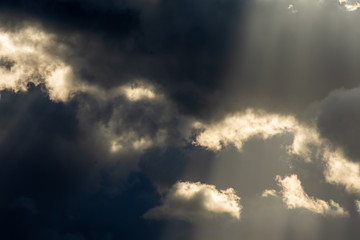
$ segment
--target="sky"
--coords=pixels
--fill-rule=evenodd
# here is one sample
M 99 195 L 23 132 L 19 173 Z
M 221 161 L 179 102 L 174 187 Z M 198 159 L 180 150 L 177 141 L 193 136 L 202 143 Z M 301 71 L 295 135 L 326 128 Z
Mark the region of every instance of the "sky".
M 195 240 L 298 240 L 351 240 L 360 238 L 360 85 L 360 49 L 359 40 L 360 2 L 352 0 L 34 0 L 1 0 L 0 5 L 0 240 L 27 240 Z

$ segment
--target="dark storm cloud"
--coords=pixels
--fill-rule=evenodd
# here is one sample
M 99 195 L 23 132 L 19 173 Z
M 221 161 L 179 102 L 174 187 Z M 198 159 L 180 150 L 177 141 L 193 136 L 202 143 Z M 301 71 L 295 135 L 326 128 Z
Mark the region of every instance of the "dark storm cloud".
M 92 1 L 42 1 L 28 3 L 24 1 L 6 1 L 2 3 L 4 11 L 2 25 L 10 27 L 19 23 L 20 19 L 40 22 L 48 32 L 56 33 L 58 43 L 65 44 L 67 48 L 57 52 L 72 68 L 77 78 L 108 88 L 137 79 L 145 79 L 158 85 L 176 104 L 182 112 L 190 113 L 204 118 L 250 107 L 264 108 L 273 111 L 300 114 L 311 104 L 324 98 L 331 91 L 340 87 L 354 87 L 359 74 L 358 68 L 354 67 L 358 61 L 359 46 L 355 43 L 359 33 L 353 29 L 359 20 L 357 14 L 348 14 L 336 0 L 319 3 L 308 1 L 293 3 L 298 12 L 294 13 L 288 10 L 288 0 L 274 2 L 256 1 L 213 0 L 209 1 L 111 1 L 100 2 Z
M 305 163 L 289 155 L 283 144 L 288 145 L 292 137 L 284 134 L 265 141 L 258 138 L 250 139 L 241 153 L 231 148 L 217 154 L 191 144 L 193 122 L 199 117 L 205 122 L 212 116 L 223 118 L 224 113 L 256 107 L 275 112 L 300 114 L 314 102 L 320 101 L 334 89 L 357 86 L 359 53 L 357 24 L 360 18 L 355 14 L 347 15 L 335 0 L 315 5 L 312 1 L 294 2 L 293 11 L 288 10 L 289 1 L 190 0 L 76 1 L 61 0 L 13 1 L 0 1 L 1 31 L 13 31 L 21 34 L 23 27 L 32 26 L 50 35 L 44 48 L 29 48 L 38 51 L 39 60 L 44 52 L 51 59 L 61 60 L 56 67 L 70 66 L 76 80 L 90 84 L 93 89 L 77 92 L 69 103 L 53 102 L 45 94 L 48 82 L 38 81 L 46 86 L 30 87 L 28 93 L 1 92 L 0 111 L 0 238 L 11 239 L 99 240 L 104 239 L 221 239 L 353 239 L 360 234 L 357 227 L 359 221 L 354 204 L 355 197 L 324 181 L 324 165 L 318 158 L 311 163 Z M 180 221 L 170 220 L 153 221 L 142 217 L 151 209 L 160 209 L 167 195 L 159 196 L 161 192 L 179 180 L 213 184 L 219 189 L 234 188 L 241 197 L 244 210 L 240 222 L 225 228 L 205 223 L 198 235 L 192 235 L 194 228 Z M 322 136 L 341 146 L 355 159 L 359 153 L 356 147 L 358 112 L 356 108 L 357 90 L 333 92 L 321 103 L 318 125 Z M 289 211 L 280 199 L 264 199 L 260 197 L 263 190 L 276 187 L 275 175 L 285 176 L 297 174 L 309 196 L 327 200 L 333 199 L 351 213 L 348 219 L 322 219 L 303 209 Z M 154 88 L 155 97 L 131 100 L 123 93 L 111 96 L 111 90 L 135 80 L 144 81 Z M 8 73 L 20 66 L 21 52 L 15 62 L 10 56 L 0 56 L 0 71 Z M 191 211 L 185 212 L 181 219 L 191 218 Z M 119 147 L 111 152 L 112 142 Z M 186 201 L 179 206 L 187 209 Z
M 157 148 L 159 151 L 159 156 L 168 154 L 162 151 L 172 145 L 175 149 L 179 147 L 179 152 L 181 152 L 180 148 L 189 144 L 189 137 L 191 133 L 191 128 L 192 120 L 181 115 L 173 104 L 169 102 L 161 96 L 156 95 L 155 99 L 148 99 L 130 100 L 126 97 L 121 95 L 113 98 L 107 99 L 99 98 L 90 94 L 77 95 L 76 99 L 79 103 L 79 110 L 77 114 L 83 130 L 85 134 L 93 134 L 103 141 L 95 140 L 97 144 L 102 145 L 106 149 L 113 152 L 114 156 L 117 154 L 136 153 L 138 157 L 145 151 L 152 148 Z M 186 157 L 185 155 L 180 157 Z
M 31 18 L 40 19 L 50 26 L 54 25 L 64 29 L 72 29 L 77 31 L 92 32 L 110 32 L 117 35 L 127 34 L 128 33 L 139 26 L 138 11 L 120 3 L 119 7 L 111 1 L 102 1 L 100 4 L 95 1 L 79 0 L 74 1 L 62 0 L 50 1 L 52 0 L 21 1 L 19 0 L 11 1 L 4 0 L 0 5 L 4 14 L 9 13 L 8 20 L 17 21 L 13 18 Z
M 360 161 L 360 152 L 358 144 L 360 140 L 360 128 L 359 124 L 360 118 L 360 110 L 359 106 L 360 100 L 360 89 L 357 88 L 347 90 L 343 89 L 332 92 L 319 106 L 320 110 L 317 125 L 320 132 L 324 137 L 328 139 L 336 146 L 341 147 L 350 158 L 355 161 Z
M 139 162 L 139 167 L 145 171 L 154 182 L 168 187 L 175 183 L 179 179 L 183 176 L 187 164 L 189 160 L 188 154 L 182 149 L 169 146 L 166 150 L 158 149 L 154 149 L 150 151 L 143 155 Z
M 78 104 L 73 102 L 66 104 L 52 102 L 40 89 L 30 86 L 29 92 L 21 94 L 2 92 L 2 97 L 0 103 L 0 160 L 0 226 L 2 239 L 123 239 L 158 239 L 163 222 L 150 223 L 140 217 L 148 210 L 160 204 L 160 197 L 149 178 L 143 172 L 128 170 L 127 174 L 115 177 L 116 173 L 124 171 L 121 164 L 110 161 L 102 145 L 89 141 L 83 144 L 84 138 L 80 131 L 77 113 Z
M 183 111 L 193 113 L 202 112 L 210 109 L 207 104 L 207 99 L 214 90 L 220 85 L 228 64 L 226 60 L 230 53 L 232 42 L 239 27 L 238 19 L 241 15 L 241 8 L 243 1 L 228 0 L 192 1 L 188 0 L 184 1 L 108 1 L 99 3 L 95 1 L 44 1 L 31 2 L 21 1 L 2 1 L 0 5 L 5 13 L 3 25 L 10 26 L 19 22 L 19 19 L 32 20 L 39 22 L 50 32 L 55 33 L 58 37 L 58 41 L 67 45 L 70 49 L 62 56 L 74 69 L 78 77 L 105 87 L 116 86 L 123 82 L 139 78 L 143 78 L 159 84 Z
M 14 66 L 16 62 L 13 60 L 7 57 L 0 57 L 0 66 L 1 68 L 5 68 L 8 71 L 10 71 L 13 66 Z

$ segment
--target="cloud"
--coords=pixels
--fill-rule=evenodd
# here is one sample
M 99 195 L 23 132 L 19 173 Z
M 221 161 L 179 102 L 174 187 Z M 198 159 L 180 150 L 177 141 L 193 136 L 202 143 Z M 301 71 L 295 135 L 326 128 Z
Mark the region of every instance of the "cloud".
M 360 151 L 357 143 L 360 141 L 360 128 L 359 124 L 360 118 L 360 110 L 358 106 L 360 99 L 360 88 L 356 88 L 348 89 L 339 89 L 332 92 L 322 101 L 319 107 L 319 114 L 317 122 L 317 127 L 321 136 L 329 140 L 332 144 L 334 146 L 342 149 L 346 156 L 350 158 L 354 161 L 360 161 Z
M 355 200 L 355 204 L 357 212 L 360 214 L 360 201 L 359 200 Z
M 12 229 L 20 229 L 14 237 L 21 239 L 127 239 L 160 239 L 162 225 L 178 221 L 145 221 L 141 216 L 148 211 L 148 217 L 199 222 L 214 219 L 245 219 L 238 196 L 230 189 L 221 191 L 212 185 L 197 183 L 211 177 L 212 184 L 219 186 L 232 186 L 242 192 L 258 193 L 269 186 L 265 184 L 277 174 L 289 175 L 288 163 L 295 164 L 298 156 L 306 161 L 307 173 L 312 174 L 314 165 L 323 167 L 326 188 L 316 193 L 326 195 L 327 188 L 336 189 L 337 184 L 350 193 L 359 192 L 357 156 L 357 92 L 333 94 L 320 103 L 320 113 L 316 124 L 301 121 L 302 111 L 328 95 L 329 91 L 342 87 L 355 87 L 358 83 L 359 44 L 358 16 L 347 12 L 335 1 L 297 1 L 289 5 L 289 1 L 189 0 L 76 1 L 50 0 L 29 1 L 5 0 L 0 2 L 0 89 L 2 96 L 0 104 L 0 133 L 1 177 L 0 224 L 8 237 Z M 300 184 L 296 189 L 302 201 L 291 206 L 307 208 L 320 214 L 340 214 L 342 208 L 322 195 L 316 195 L 319 199 L 306 195 Z M 263 239 L 263 229 L 246 221 L 254 217 L 268 221 L 268 217 L 248 211 L 248 219 L 235 226 L 249 236 L 244 239 Z M 297 237 L 298 232 L 309 232 L 290 222 L 274 239 Z M 162 206 L 157 192 L 179 181 L 183 174 L 193 182 L 179 182 L 164 197 Z M 268 189 L 263 195 L 283 197 L 283 193 Z M 230 145 L 247 153 L 220 151 Z M 44 232 L 55 232 L 58 237 L 36 235 L 37 230 Z M 28 215 L 31 204 L 36 207 L 37 216 Z M 130 170 L 141 171 L 137 176 L 127 178 Z M 240 238 L 234 232 L 224 239 Z M 288 147 L 277 149 L 284 139 Z M 305 170 L 293 166 L 296 173 Z M 240 166 L 246 174 L 238 174 Z M 181 191 L 181 187 L 189 187 L 189 191 Z M 345 95 L 354 97 L 348 102 Z M 29 199 L 20 203 L 15 199 Z M 195 120 L 200 122 L 193 130 Z M 262 176 L 254 181 L 253 175 Z M 194 146 L 189 146 L 194 137 Z M 209 238 L 222 239 L 214 235 Z M 217 161 L 212 156 L 222 158 Z
M 187 0 L 183 1 L 175 0 L 170 3 L 163 1 L 145 1 L 141 0 L 131 1 L 107 1 L 100 3 L 90 0 L 68 1 L 57 0 L 53 1 L 44 0 L 29 4 L 25 1 L 1 1 L 0 8 L 4 16 L 1 21 L 10 29 L 17 29 L 20 21 L 41 23 L 46 31 L 58 36 L 57 43 L 65 45 L 67 49 L 59 53 L 66 64 L 72 66 L 75 75 L 83 80 L 87 84 L 110 88 L 125 84 L 134 79 L 148 79 L 164 88 L 167 96 L 186 112 L 194 114 L 204 112 L 210 108 L 203 104 L 221 81 L 227 67 L 226 61 L 231 53 L 232 42 L 240 23 L 237 18 L 241 17 L 243 1 L 229 0 L 222 1 L 212 0 L 195 2 Z
M 138 101 L 142 99 L 154 99 L 156 96 L 153 90 L 148 88 L 142 87 L 138 87 L 126 86 L 122 88 L 122 89 L 126 97 L 131 101 Z
M 350 161 L 344 157 L 344 154 L 340 150 L 332 152 L 328 152 L 328 151 L 324 153 L 325 169 L 325 173 L 324 171 L 326 181 L 333 184 L 340 185 L 344 186 L 347 191 L 351 193 L 360 193 L 360 163 Z
M 42 88 L 52 101 L 68 103 L 74 101 L 79 103 L 78 117 L 82 128 L 87 131 L 94 128 L 98 136 L 107 142 L 109 151 L 113 153 L 136 151 L 141 152 L 151 147 L 163 145 L 175 129 L 168 131 L 168 127 L 178 118 L 176 110 L 155 85 L 146 80 L 134 79 L 129 79 L 127 83 L 116 85 L 110 88 L 105 88 L 85 81 L 80 75 L 76 74 L 76 68 L 68 64 L 63 58 L 61 51 L 68 52 L 68 46 L 59 43 L 56 34 L 48 33 L 38 25 L 33 26 L 21 26 L 18 30 L 13 32 L 0 28 L 0 76 L 0 91 L 26 92 L 31 84 Z M 156 108 L 157 113 L 153 112 Z
M 0 67 L 0 90 L 10 90 L 16 92 L 23 92 L 27 90 L 30 83 L 36 86 L 43 84 L 47 91 L 51 100 L 65 102 L 69 100 L 76 92 L 88 90 L 88 86 L 76 80 L 71 66 L 64 62 L 58 54 L 58 52 L 64 50 L 67 46 L 55 43 L 57 36 L 53 34 L 44 32 L 39 26 L 28 26 L 22 28 L 15 32 L 6 31 L 6 29 L 0 29 L 0 58 L 1 56 Z
M 162 223 L 150 224 L 141 217 L 147 210 L 160 204 L 160 196 L 152 182 L 145 173 L 136 170 L 136 163 L 132 165 L 125 161 L 137 161 L 132 155 L 117 157 L 114 162 L 104 146 L 104 140 L 91 135 L 91 131 L 79 123 L 77 103 L 71 102 L 66 104 L 50 100 L 46 94 L 37 87 L 31 86 L 26 93 L 18 93 L 3 91 L 0 104 L 0 179 L 2 183 L 0 187 L 0 221 L 1 239 L 83 239 L 110 239 L 121 239 L 125 236 L 130 236 L 135 239 L 159 239 L 164 226 Z
M 266 197 L 271 196 L 276 197 L 278 196 L 276 190 L 274 189 L 267 189 L 262 193 L 262 197 Z
M 133 79 L 130 83 L 117 86 L 107 89 L 88 83 L 80 76 L 75 74 L 74 67 L 70 65 L 63 59 L 60 51 L 68 51 L 68 46 L 58 42 L 58 38 L 55 34 L 47 33 L 39 26 L 25 26 L 15 32 L 6 31 L 6 29 L 0 29 L 0 90 L 10 90 L 16 92 L 23 92 L 27 90 L 30 83 L 36 86 L 43 84 L 51 100 L 56 101 L 67 102 L 72 99 L 75 95 L 86 93 L 102 99 L 112 99 L 120 96 L 124 96 L 130 101 L 149 100 L 153 100 L 160 97 L 155 91 L 154 87 L 150 84 L 143 81 Z
M 171 188 L 165 197 L 161 206 L 149 210 L 144 216 L 151 219 L 162 219 L 171 218 L 194 222 L 199 222 L 220 219 L 228 219 L 239 220 L 242 207 L 240 204 L 240 198 L 235 193 L 234 189 L 230 188 L 218 191 L 214 185 L 209 185 L 198 182 L 178 182 Z
M 199 123 L 195 126 L 205 129 L 195 138 L 194 145 L 202 146 L 214 151 L 218 151 L 222 149 L 222 147 L 232 144 L 239 150 L 241 151 L 243 143 L 251 138 L 256 136 L 261 138 L 266 139 L 278 134 L 281 134 L 292 131 L 296 123 L 293 117 L 286 117 L 274 114 L 268 114 L 261 112 L 256 112 L 250 109 L 245 112 L 228 116 L 218 123 L 208 125 Z
M 351 156 L 359 156 L 357 144 L 358 131 L 354 131 L 357 127 L 358 112 L 355 103 L 357 99 L 358 88 L 347 91 L 341 90 L 330 94 L 317 108 L 318 114 L 316 125 L 304 125 L 300 123 L 293 116 L 285 116 L 263 112 L 257 112 L 253 110 L 248 110 L 245 112 L 227 116 L 222 120 L 213 124 L 206 124 L 196 123 L 194 126 L 201 130 L 193 143 L 194 145 L 201 146 L 213 151 L 219 151 L 228 145 L 233 144 L 240 152 L 244 143 L 255 137 L 262 139 L 267 139 L 275 135 L 290 134 L 294 137 L 291 145 L 287 146 L 288 154 L 299 156 L 307 162 L 311 162 L 318 158 L 322 163 L 324 176 L 326 181 L 332 184 L 344 186 L 347 191 L 351 193 L 360 193 L 360 167 L 359 163 L 346 156 L 344 150 L 349 152 Z M 359 157 L 354 160 L 358 161 Z
M 339 3 L 348 11 L 356 11 L 359 7 L 360 9 L 360 3 L 358 1 L 348 0 L 339 0 Z
M 347 216 L 348 212 L 342 208 L 339 204 L 331 200 L 329 202 L 316 198 L 308 196 L 304 190 L 299 179 L 298 179 L 297 175 L 292 175 L 287 177 L 281 178 L 280 176 L 276 176 L 276 180 L 278 184 L 282 189 L 279 193 L 282 199 L 289 209 L 303 208 L 315 213 L 323 215 L 336 216 Z M 262 196 L 264 197 L 271 196 L 278 196 L 274 190 L 265 190 Z
M 250 139 L 256 137 L 265 140 L 276 135 L 287 134 L 292 134 L 294 137 L 292 145 L 288 149 L 291 154 L 301 155 L 303 157 L 308 161 L 310 161 L 311 150 L 309 148 L 310 145 L 320 145 L 320 140 L 317 131 L 312 127 L 301 124 L 292 116 L 286 116 L 277 114 L 273 114 L 261 111 L 256 111 L 253 109 L 248 109 L 247 111 L 227 116 L 222 120 L 216 123 L 210 124 L 204 124 L 197 122 L 194 126 L 200 129 L 200 132 L 197 136 L 193 144 L 197 146 L 202 146 L 213 151 L 218 151 L 230 144 L 233 144 L 241 152 L 243 144 Z

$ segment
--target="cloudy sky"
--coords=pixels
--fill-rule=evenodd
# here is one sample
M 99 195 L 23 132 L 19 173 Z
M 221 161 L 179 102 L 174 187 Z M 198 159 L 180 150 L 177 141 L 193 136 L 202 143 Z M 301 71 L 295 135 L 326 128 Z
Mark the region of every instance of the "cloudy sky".
M 0 240 L 135 240 L 139 239 L 168 240 L 298 240 L 351 240 L 360 238 L 360 67 L 360 2 L 352 0 L 49 0 L 1 0 L 0 8 Z

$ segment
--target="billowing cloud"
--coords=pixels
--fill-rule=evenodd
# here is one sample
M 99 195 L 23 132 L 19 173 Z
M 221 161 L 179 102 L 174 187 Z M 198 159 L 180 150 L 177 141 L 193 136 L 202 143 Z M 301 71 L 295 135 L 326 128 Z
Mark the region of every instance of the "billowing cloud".
M 44 32 L 35 27 L 26 27 L 16 32 L 5 32 L 3 29 L 0 33 L 0 54 L 2 61 L 0 69 L 0 90 L 26 91 L 30 82 L 35 85 L 44 84 L 48 90 L 50 98 L 56 101 L 66 101 L 70 94 L 72 75 L 71 67 L 66 64 L 58 57 L 51 54 L 50 48 L 57 48 L 53 51 L 59 50 L 65 46 L 57 46 L 54 44 L 55 36 Z
M 330 199 L 329 202 L 316 198 L 311 197 L 305 192 L 297 175 L 292 175 L 282 178 L 276 175 L 276 180 L 278 184 L 282 189 L 279 193 L 282 199 L 289 209 L 303 208 L 315 213 L 323 215 L 340 216 L 344 216 L 348 215 L 348 212 L 342 208 L 339 204 Z M 277 196 L 274 190 L 265 190 L 262 196 L 264 197 L 271 196 Z
M 242 207 L 240 203 L 240 198 L 235 193 L 234 189 L 230 188 L 218 191 L 214 185 L 203 184 L 199 182 L 178 182 L 171 188 L 165 197 L 161 206 L 149 210 L 145 215 L 146 218 L 159 219 L 173 218 L 193 222 L 200 222 L 205 220 L 230 219 L 239 220 Z

